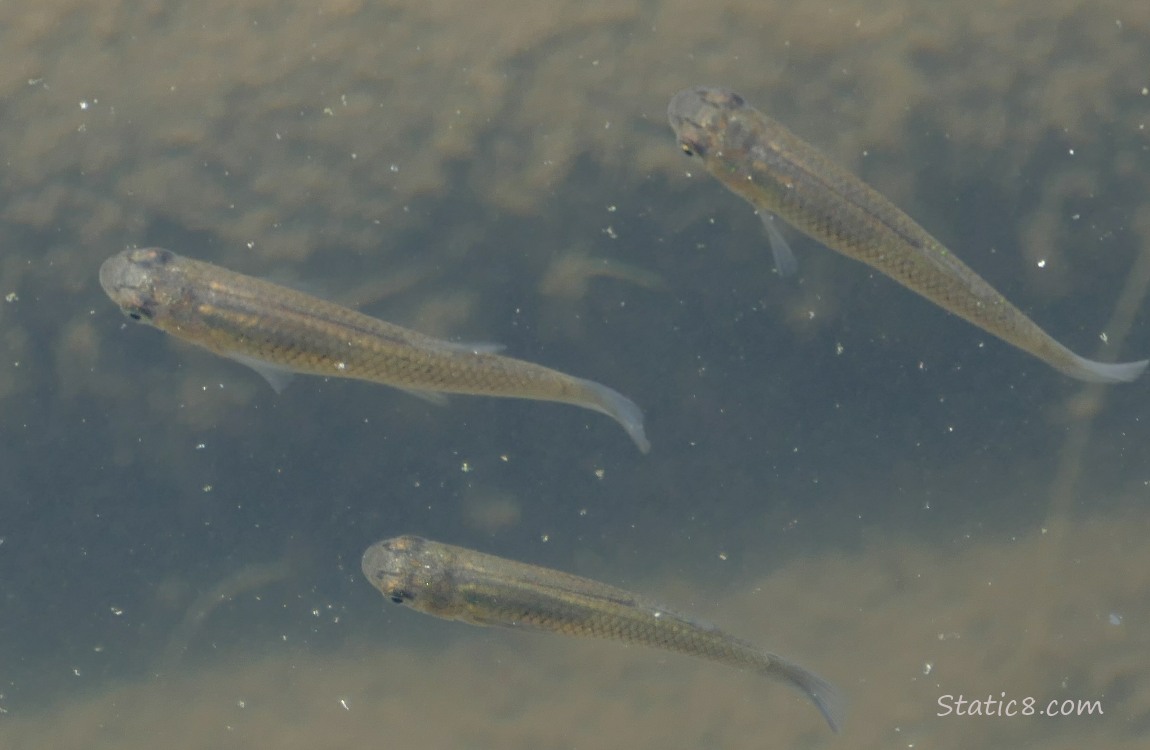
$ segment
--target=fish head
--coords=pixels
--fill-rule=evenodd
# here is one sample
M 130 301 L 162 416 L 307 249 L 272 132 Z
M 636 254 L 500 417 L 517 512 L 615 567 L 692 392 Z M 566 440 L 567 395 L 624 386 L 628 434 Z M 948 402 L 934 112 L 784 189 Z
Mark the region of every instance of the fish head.
M 715 147 L 716 135 L 722 132 L 731 116 L 747 106 L 743 97 L 732 91 L 717 87 L 697 87 L 681 91 L 672 98 L 668 107 L 668 120 L 677 137 L 681 149 L 686 155 L 707 158 Z
M 177 256 L 170 251 L 160 248 L 139 248 L 124 251 L 109 258 L 101 266 L 99 272 L 100 283 L 106 293 L 126 315 L 137 321 L 154 323 L 156 317 L 171 301 L 170 268 Z
M 442 562 L 428 541 L 419 537 L 407 535 L 377 542 L 366 550 L 361 561 L 362 571 L 372 585 L 391 601 L 422 609 L 437 587 L 438 573 L 443 567 Z

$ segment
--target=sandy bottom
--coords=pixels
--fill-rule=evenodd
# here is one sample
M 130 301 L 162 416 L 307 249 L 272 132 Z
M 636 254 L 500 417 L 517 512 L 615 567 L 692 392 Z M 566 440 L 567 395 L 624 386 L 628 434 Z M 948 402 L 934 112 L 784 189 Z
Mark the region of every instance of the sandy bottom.
M 0 719 L 0 746 L 7 748 L 299 748 L 428 747 L 506 748 L 829 747 L 951 747 L 1144 748 L 1150 731 L 1150 687 L 1138 678 L 1150 669 L 1150 545 L 1146 542 L 1150 516 L 1087 521 L 1017 540 L 933 548 L 899 542 L 879 543 L 857 554 L 798 561 L 718 603 L 695 591 L 696 608 L 714 606 L 706 616 L 825 675 L 847 692 L 852 706 L 841 738 L 832 734 L 803 697 L 751 675 L 653 650 L 437 623 L 431 630 L 432 650 L 388 642 L 388 628 L 419 614 L 390 609 L 377 643 L 351 644 L 340 654 L 290 653 L 260 660 L 238 659 L 172 680 L 120 685 L 71 705 L 56 706 L 42 715 L 10 714 Z M 1005 693 L 1006 700 L 1033 698 L 1039 711 L 1051 700 L 1098 701 L 1100 716 L 956 716 L 956 697 L 984 699 Z M 940 697 L 950 695 L 951 715 L 940 716 Z

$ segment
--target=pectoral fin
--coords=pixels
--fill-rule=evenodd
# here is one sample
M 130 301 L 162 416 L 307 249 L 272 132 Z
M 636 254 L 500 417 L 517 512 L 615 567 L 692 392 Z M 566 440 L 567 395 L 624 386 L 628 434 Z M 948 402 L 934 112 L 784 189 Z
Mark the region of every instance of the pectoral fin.
M 281 393 L 296 374 L 290 370 L 249 356 L 239 354 L 232 354 L 228 357 L 254 370 L 264 378 L 277 394 Z
M 409 395 L 420 399 L 437 406 L 446 406 L 448 403 L 448 398 L 444 393 L 433 391 L 422 390 L 407 388 L 399 388 L 397 389 Z
M 758 211 L 761 220 L 766 231 L 773 256 L 776 269 L 781 277 L 793 276 L 797 271 L 798 266 L 797 261 L 788 243 L 775 223 L 775 217 L 768 212 Z

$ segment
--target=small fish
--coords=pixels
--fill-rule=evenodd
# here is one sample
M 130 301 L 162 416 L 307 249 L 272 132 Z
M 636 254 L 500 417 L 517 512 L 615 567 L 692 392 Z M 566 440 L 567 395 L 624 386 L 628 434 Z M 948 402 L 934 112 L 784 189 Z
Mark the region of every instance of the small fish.
M 413 536 L 401 536 L 376 543 L 367 549 L 362 558 L 362 569 L 369 582 L 387 598 L 433 616 L 481 626 L 501 626 L 580 637 L 592 637 L 654 647 L 703 658 L 777 679 L 803 692 L 816 705 L 833 731 L 839 731 L 845 711 L 844 699 L 834 686 L 801 666 L 727 634 L 712 625 L 701 623 L 666 609 L 635 594 L 596 581 Z
M 494 354 L 490 345 L 466 345 L 439 340 L 298 291 L 157 248 L 126 250 L 104 261 L 99 271 L 100 282 L 106 293 L 128 316 L 211 351 L 249 365 L 264 375 L 278 392 L 293 372 L 356 379 L 392 386 L 432 398 L 448 392 L 567 403 L 600 412 L 616 420 L 645 454 L 649 449 L 640 409 L 631 401 L 608 387 L 528 362 Z
M 1070 377 L 1085 381 L 1107 383 L 1132 381 L 1142 374 L 1150 361 L 1103 363 L 1082 358 L 1056 341 L 889 200 L 772 119 L 746 104 L 741 96 L 727 89 L 699 87 L 682 91 L 671 99 L 667 116 L 684 153 L 701 158 L 707 170 L 732 191 L 752 204 L 766 223 L 777 258 L 781 255 L 778 232 L 770 233 L 769 215 L 773 214 L 828 247 L 871 266 L 930 301 L 1041 360 Z

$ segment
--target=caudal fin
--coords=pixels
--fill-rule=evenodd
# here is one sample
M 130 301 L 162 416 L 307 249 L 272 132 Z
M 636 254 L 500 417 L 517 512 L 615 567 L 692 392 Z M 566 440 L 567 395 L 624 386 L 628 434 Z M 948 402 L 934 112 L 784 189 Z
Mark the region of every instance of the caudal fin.
M 1124 363 L 1104 363 L 1086 359 L 1077 355 L 1073 355 L 1073 363 L 1060 369 L 1067 375 L 1086 382 L 1105 383 L 1113 383 L 1130 382 L 1141 376 L 1146 370 L 1150 360 L 1146 360 Z
M 642 411 L 634 402 L 614 390 L 593 381 L 583 380 L 583 384 L 591 398 L 589 403 L 580 402 L 580 405 L 593 409 L 609 416 L 620 424 L 643 453 L 649 453 L 651 445 L 644 432 Z
M 790 661 L 772 654 L 768 673 L 787 682 L 807 695 L 815 704 L 832 730 L 836 732 L 840 730 L 846 714 L 846 698 L 835 686 L 816 674 Z

